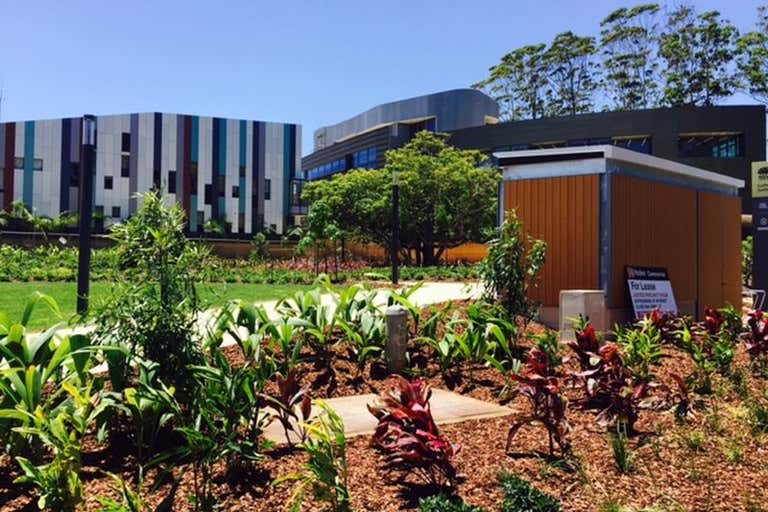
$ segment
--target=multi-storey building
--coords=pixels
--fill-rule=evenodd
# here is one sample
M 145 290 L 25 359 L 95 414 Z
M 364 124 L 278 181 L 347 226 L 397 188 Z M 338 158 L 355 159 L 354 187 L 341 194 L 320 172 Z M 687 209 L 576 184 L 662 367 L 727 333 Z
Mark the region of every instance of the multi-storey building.
M 766 156 L 766 114 L 764 105 L 745 106 L 671 107 L 635 111 L 607 112 L 501 123 L 490 126 L 469 127 L 451 132 L 450 143 L 460 148 L 481 150 L 489 154 L 494 152 L 581 146 L 612 145 L 674 161 L 746 181 L 746 186 L 741 192 L 743 213 L 751 212 L 750 164 L 754 161 L 764 161 Z
M 280 233 L 306 210 L 291 191 L 298 189 L 302 178 L 300 167 L 301 129 L 300 125 L 165 113 L 136 113 L 130 114 L 97 116 L 97 150 L 93 209 L 96 215 L 115 221 L 127 218 L 137 210 L 136 193 L 160 187 L 183 207 L 188 216 L 188 228 L 191 233 L 200 232 L 208 220 L 220 221 L 232 235 L 249 235 L 267 227 Z M 79 206 L 82 118 L 59 119 L 0 123 L 0 205 L 7 209 L 13 200 L 21 200 L 40 215 L 55 216 L 64 211 L 75 212 Z
M 379 105 L 342 122 L 317 129 L 314 134 L 314 152 L 302 158 L 302 167 L 308 180 L 319 179 L 354 168 L 381 168 L 384 164 L 386 151 L 403 146 L 418 132 L 424 130 L 445 132 L 497 122 L 498 106 L 495 101 L 480 91 L 469 89 L 456 89 Z

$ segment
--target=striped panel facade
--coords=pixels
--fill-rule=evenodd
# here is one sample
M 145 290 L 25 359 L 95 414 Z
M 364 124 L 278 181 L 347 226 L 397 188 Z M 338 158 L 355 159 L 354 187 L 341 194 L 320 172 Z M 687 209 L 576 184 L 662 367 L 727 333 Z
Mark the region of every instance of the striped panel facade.
M 226 224 L 232 234 L 251 234 L 268 227 L 282 234 L 288 219 L 289 184 L 293 178 L 300 178 L 300 151 L 301 129 L 299 125 L 161 113 L 140 113 L 98 117 L 94 201 L 95 212 L 103 214 L 108 224 L 127 218 L 138 209 L 137 193 L 160 187 L 168 194 L 169 201 L 179 202 L 187 214 L 190 232 L 201 231 L 205 222 L 215 220 Z M 8 210 L 13 200 L 20 200 L 39 214 L 53 217 L 65 211 L 77 212 L 79 191 L 81 118 L 17 122 L 0 124 L 0 206 Z

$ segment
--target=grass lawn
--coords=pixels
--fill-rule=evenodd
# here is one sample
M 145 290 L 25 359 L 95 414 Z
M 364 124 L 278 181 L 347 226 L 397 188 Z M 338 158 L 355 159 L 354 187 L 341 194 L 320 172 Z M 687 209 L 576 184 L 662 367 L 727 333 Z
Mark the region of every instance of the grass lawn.
M 11 320 L 19 320 L 26 304 L 33 296 L 36 291 L 49 295 L 57 302 L 65 318 L 68 318 L 75 313 L 77 284 L 73 282 L 1 282 L 0 287 L 0 311 L 4 312 Z M 308 286 L 291 284 L 283 285 L 226 283 L 210 283 L 197 286 L 204 305 L 211 307 L 218 306 L 231 299 L 241 299 L 252 302 L 280 299 L 300 289 L 308 289 Z M 33 329 L 42 329 L 58 321 L 55 315 L 43 302 L 36 307 L 29 325 Z M 104 282 L 92 282 L 91 287 L 91 302 L 96 304 L 108 296 L 113 284 Z

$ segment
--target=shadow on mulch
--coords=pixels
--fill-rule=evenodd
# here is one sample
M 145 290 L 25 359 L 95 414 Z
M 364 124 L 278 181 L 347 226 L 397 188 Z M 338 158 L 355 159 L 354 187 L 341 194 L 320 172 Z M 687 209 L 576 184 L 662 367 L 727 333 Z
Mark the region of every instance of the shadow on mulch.
M 455 495 L 456 489 L 449 486 L 421 483 L 403 482 L 398 485 L 398 497 L 401 501 L 404 508 L 418 508 L 420 499 L 421 500 L 437 494 L 441 493 L 449 497 L 454 497 L 458 500 L 460 499 Z

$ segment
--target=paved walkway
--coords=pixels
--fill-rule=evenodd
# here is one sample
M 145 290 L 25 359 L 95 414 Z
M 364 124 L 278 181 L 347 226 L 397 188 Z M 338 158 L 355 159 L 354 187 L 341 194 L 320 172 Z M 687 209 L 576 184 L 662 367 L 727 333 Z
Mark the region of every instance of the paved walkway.
M 510 408 L 472 398 L 442 389 L 432 389 L 432 396 L 430 402 L 433 418 L 437 424 L 447 424 L 476 419 L 506 416 L 512 412 Z M 356 396 L 333 398 L 326 400 L 327 404 L 343 419 L 346 436 L 368 435 L 373 433 L 377 424 L 377 419 L 367 410 L 367 404 L 372 404 L 376 399 L 376 394 L 365 394 Z M 274 420 L 265 431 L 265 437 L 277 443 L 286 443 L 285 435 L 281 424 Z M 296 441 L 295 435 L 291 434 L 292 441 Z

